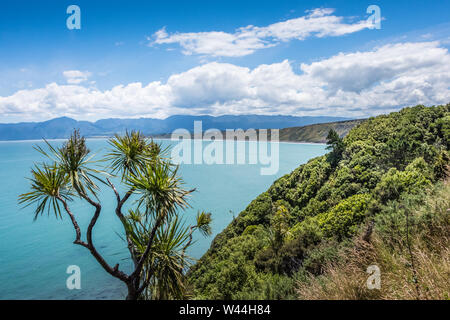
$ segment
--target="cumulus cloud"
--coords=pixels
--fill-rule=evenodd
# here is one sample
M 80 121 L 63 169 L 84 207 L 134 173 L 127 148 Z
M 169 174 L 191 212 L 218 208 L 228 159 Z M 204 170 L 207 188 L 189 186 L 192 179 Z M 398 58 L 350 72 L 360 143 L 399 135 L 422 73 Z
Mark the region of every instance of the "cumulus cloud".
M 72 70 L 68 70 L 63 72 L 63 76 L 65 77 L 68 84 L 79 84 L 88 80 L 88 79 L 91 75 L 91 73 L 87 71 Z
M 303 40 L 309 37 L 315 36 L 319 38 L 329 36 L 339 36 L 360 31 L 367 28 L 372 28 L 373 24 L 365 20 L 360 21 L 353 23 L 346 23 L 344 18 L 333 15 L 334 9 L 325 9 L 321 8 L 310 11 L 304 16 L 272 24 L 265 27 L 249 26 L 239 28 L 233 33 L 218 31 L 191 33 L 178 33 L 168 34 L 165 28 L 154 33 L 153 37 L 149 37 L 150 45 L 173 44 L 179 44 L 183 49 L 183 53 L 187 55 L 198 54 L 216 56 L 235 57 L 248 55 L 252 53 L 256 50 L 275 46 L 280 43 L 296 39 Z
M 450 56 L 447 49 L 440 46 L 439 42 L 419 42 L 391 44 L 363 52 L 343 53 L 307 64 L 300 64 L 301 73 L 296 73 L 291 62 L 287 61 L 259 66 L 252 69 L 231 64 L 214 62 L 205 64 L 171 76 L 166 82 L 155 81 L 145 85 L 138 83 L 117 86 L 109 90 L 103 91 L 78 85 L 60 85 L 52 83 L 41 89 L 21 90 L 10 96 L 0 98 L 0 114 L 6 119 L 20 114 L 23 120 L 41 120 L 63 115 L 81 119 L 93 120 L 108 117 L 144 117 L 163 118 L 176 114 L 209 114 L 213 115 L 234 114 L 330 115 L 356 117 L 370 116 L 395 110 L 404 106 L 419 104 L 433 105 L 450 102 Z
M 447 58 L 447 53 L 445 49 L 439 48 L 437 42 L 426 42 L 422 43 L 404 43 L 387 45 L 370 52 L 359 52 L 347 54 L 341 53 L 331 58 L 309 64 L 302 64 L 301 69 L 310 77 L 327 83 L 329 87 L 334 89 L 355 92 L 359 92 L 379 82 L 384 80 L 402 76 L 406 73 L 411 75 L 416 69 L 420 73 L 424 70 L 429 70 L 437 65 L 441 64 L 438 60 Z M 440 70 L 434 70 L 436 73 Z

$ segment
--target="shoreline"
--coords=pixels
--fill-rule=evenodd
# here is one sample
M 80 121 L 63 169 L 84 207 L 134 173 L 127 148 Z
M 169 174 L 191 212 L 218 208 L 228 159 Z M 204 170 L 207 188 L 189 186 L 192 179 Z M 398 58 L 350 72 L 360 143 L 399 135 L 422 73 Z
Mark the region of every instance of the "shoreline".
M 303 141 L 284 141 L 286 140 L 278 141 L 270 141 L 270 140 L 266 142 L 273 143 L 299 144 L 322 145 L 326 145 L 326 143 L 317 142 Z M 0 143 L 15 143 L 38 142 L 42 142 L 44 139 L 32 139 L 26 140 L 22 139 L 18 140 L 0 140 Z M 95 137 L 86 137 L 87 140 L 107 140 L 113 136 L 97 136 Z M 160 137 L 148 137 L 155 140 L 172 141 L 179 141 L 183 139 L 174 140 L 170 138 Z M 54 138 L 52 139 L 46 139 L 44 140 L 51 141 L 64 141 L 68 138 Z M 199 140 L 211 142 L 215 140 L 209 140 L 190 138 L 183 138 L 189 140 Z M 260 140 L 233 140 L 236 141 L 258 142 Z M 218 139 L 218 141 L 228 141 L 231 139 Z

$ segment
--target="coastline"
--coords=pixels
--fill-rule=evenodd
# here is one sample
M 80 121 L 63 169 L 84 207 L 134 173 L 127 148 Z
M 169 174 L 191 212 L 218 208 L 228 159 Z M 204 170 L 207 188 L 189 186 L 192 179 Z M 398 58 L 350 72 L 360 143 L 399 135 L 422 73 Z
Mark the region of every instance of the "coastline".
M 305 141 L 296 141 L 282 140 L 280 141 L 268 141 L 266 142 L 275 143 L 300 144 L 321 145 L 326 145 L 326 143 L 315 142 Z M 42 142 L 44 139 L 42 138 L 40 139 L 33 139 L 25 140 L 21 139 L 19 140 L 0 140 L 0 143 L 15 143 L 38 142 Z M 113 136 L 94 136 L 92 137 L 86 137 L 87 140 L 107 140 Z M 155 140 L 172 141 L 178 141 L 182 139 L 176 140 L 169 138 L 163 137 L 152 136 L 148 137 Z M 47 141 L 64 141 L 68 138 L 54 138 L 52 139 L 45 139 Z M 211 142 L 215 140 L 209 140 L 190 138 L 184 138 L 190 140 L 202 140 Z M 230 139 L 217 139 L 220 141 L 227 141 Z M 248 140 L 234 140 L 237 141 L 250 141 Z M 259 140 L 250 140 L 256 142 Z

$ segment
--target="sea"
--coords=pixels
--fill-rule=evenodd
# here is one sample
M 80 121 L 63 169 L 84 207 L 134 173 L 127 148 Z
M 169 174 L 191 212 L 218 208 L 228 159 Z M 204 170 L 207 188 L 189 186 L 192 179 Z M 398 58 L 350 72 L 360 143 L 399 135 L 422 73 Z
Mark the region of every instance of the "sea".
M 34 221 L 34 206 L 22 207 L 18 202 L 19 195 L 30 191 L 30 169 L 46 160 L 34 147 L 39 146 L 46 147 L 43 141 L 0 141 L 0 299 L 123 299 L 126 295 L 126 287 L 122 282 L 107 274 L 91 255 L 86 248 L 73 244 L 75 233 L 68 217 L 57 218 L 52 211 L 41 216 Z M 201 210 L 212 213 L 212 236 L 206 237 L 194 233 L 194 243 L 188 252 L 189 256 L 198 259 L 207 251 L 215 235 L 219 233 L 243 210 L 260 194 L 268 189 L 275 180 L 293 170 L 310 159 L 326 153 L 324 144 L 291 143 L 279 143 L 278 145 L 278 170 L 273 174 L 261 174 L 261 168 L 267 166 L 258 162 L 253 164 L 248 161 L 244 163 L 218 164 L 200 163 L 180 164 L 179 173 L 185 183 L 184 188 L 195 188 L 196 190 L 189 199 L 190 208 L 178 213 L 187 227 L 194 221 L 196 213 Z M 111 189 L 102 185 L 99 197 L 102 204 L 102 211 L 94 230 L 94 242 L 98 250 L 111 265 L 119 264 L 121 270 L 131 272 L 131 263 L 126 245 L 122 239 L 122 227 L 114 212 L 116 201 Z M 84 233 L 93 213 L 93 207 L 76 199 L 70 206 L 77 219 Z M 87 144 L 94 156 L 93 160 L 101 160 L 109 150 L 108 139 L 88 139 Z M 80 289 L 68 289 L 67 280 L 72 274 L 69 266 L 79 266 L 81 283 Z M 245 159 L 249 159 L 253 150 L 250 145 L 257 142 L 240 141 L 246 148 L 235 148 L 235 153 L 245 152 Z M 158 140 L 163 147 L 167 147 L 170 152 L 179 142 L 167 140 Z M 126 190 L 119 178 L 113 179 L 122 195 Z M 50 140 L 51 145 L 59 146 L 63 140 Z M 202 141 L 201 146 L 205 148 L 212 142 Z M 130 199 L 128 207 L 135 205 L 134 199 Z M 103 166 L 103 162 L 94 162 L 94 166 Z

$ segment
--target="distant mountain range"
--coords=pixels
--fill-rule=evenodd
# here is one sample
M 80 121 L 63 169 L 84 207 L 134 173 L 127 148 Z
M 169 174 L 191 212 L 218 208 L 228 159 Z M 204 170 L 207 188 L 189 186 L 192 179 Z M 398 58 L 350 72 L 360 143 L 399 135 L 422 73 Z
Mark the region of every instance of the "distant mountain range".
M 300 117 L 279 115 L 275 116 L 253 115 L 230 115 L 214 117 L 215 116 L 196 116 L 176 115 L 163 119 L 142 118 L 136 119 L 119 119 L 115 118 L 99 120 L 95 122 L 83 121 L 79 121 L 66 117 L 56 118 L 48 121 L 40 122 L 30 122 L 6 124 L 0 124 L 0 140 L 17 140 L 48 139 L 67 138 L 74 129 L 79 129 L 82 135 L 89 137 L 111 136 L 116 133 L 122 133 L 128 130 L 139 130 L 148 135 L 160 135 L 170 133 L 179 128 L 187 129 L 189 131 L 193 131 L 194 127 L 194 121 L 202 121 L 202 129 L 205 130 L 213 128 L 221 130 L 230 129 L 236 129 L 240 128 L 245 130 L 250 128 L 259 129 L 278 129 L 290 127 L 300 127 L 313 124 L 334 122 L 339 121 L 350 120 L 348 118 L 323 116 L 310 116 Z

